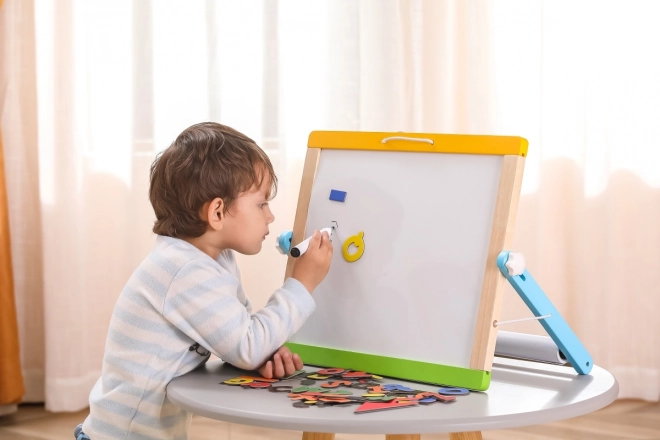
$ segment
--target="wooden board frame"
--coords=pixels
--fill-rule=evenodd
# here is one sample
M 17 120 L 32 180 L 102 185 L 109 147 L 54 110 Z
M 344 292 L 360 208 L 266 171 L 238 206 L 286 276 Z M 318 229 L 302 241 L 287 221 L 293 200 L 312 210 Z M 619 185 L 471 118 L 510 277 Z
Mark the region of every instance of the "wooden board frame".
M 408 361 L 373 355 L 363 358 L 360 365 L 388 365 L 393 369 L 405 367 L 426 370 L 431 374 L 444 374 L 454 378 L 454 383 L 444 382 L 445 385 L 463 386 L 479 390 L 488 389 L 498 328 L 492 324 L 501 316 L 502 296 L 505 279 L 497 266 L 497 257 L 500 252 L 510 247 L 513 236 L 528 142 L 520 137 L 434 134 L 420 133 L 354 132 L 335 132 L 315 131 L 310 134 L 294 224 L 292 243 L 298 243 L 305 238 L 308 212 L 316 173 L 323 149 L 339 149 L 385 151 L 404 151 L 437 153 L 502 155 L 503 159 L 494 212 L 471 354 L 469 369 L 458 368 L 460 374 L 420 362 Z M 361 356 L 361 354 L 329 349 L 327 354 L 320 353 L 316 348 L 289 342 L 291 348 L 298 351 L 305 360 L 305 353 L 313 354 L 319 364 L 335 367 L 346 367 L 348 356 Z M 289 255 L 284 279 L 291 277 L 294 259 Z M 471 375 L 471 370 L 487 374 L 480 376 Z M 334 359 L 343 365 L 333 364 Z M 411 378 L 402 373 L 401 378 Z
M 300 191 L 297 206 L 294 222 L 294 226 L 292 239 L 292 243 L 300 243 L 305 237 L 305 231 L 312 190 L 318 164 L 320 159 L 321 149 L 317 148 L 308 148 L 303 168 Z M 285 280 L 291 276 L 294 260 L 289 254 L 285 274 Z
M 497 258 L 500 252 L 510 248 L 514 231 L 524 166 L 524 157 L 519 156 L 505 155 L 503 162 L 500 178 L 493 220 L 479 308 L 470 363 L 470 368 L 487 371 L 491 371 L 497 334 L 497 328 L 493 322 L 499 320 L 502 306 L 502 293 L 506 278 L 500 273 L 497 263 Z

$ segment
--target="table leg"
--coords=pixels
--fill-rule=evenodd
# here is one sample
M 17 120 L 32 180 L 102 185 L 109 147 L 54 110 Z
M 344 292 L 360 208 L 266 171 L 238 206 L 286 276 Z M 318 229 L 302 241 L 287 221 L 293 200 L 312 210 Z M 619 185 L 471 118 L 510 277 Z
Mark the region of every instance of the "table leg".
M 303 432 L 302 440 L 334 440 L 336 434 L 332 433 L 325 433 L 307 432 Z
M 476 431 L 474 432 L 451 433 L 450 434 L 450 440 L 483 440 L 482 436 L 480 431 Z
M 386 440 L 420 440 L 420 434 L 400 434 L 396 435 L 388 434 L 386 436 Z

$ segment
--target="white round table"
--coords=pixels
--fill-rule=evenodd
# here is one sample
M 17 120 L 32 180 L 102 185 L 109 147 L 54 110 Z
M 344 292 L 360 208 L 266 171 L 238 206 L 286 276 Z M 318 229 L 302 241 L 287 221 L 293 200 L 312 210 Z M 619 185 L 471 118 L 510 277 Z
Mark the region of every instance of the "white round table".
M 618 383 L 610 373 L 595 365 L 590 375 L 579 376 L 572 368 L 511 359 L 495 358 L 490 388 L 485 392 L 473 392 L 466 396 L 458 396 L 455 402 L 361 414 L 353 414 L 358 406 L 294 408 L 286 393 L 276 393 L 261 389 L 247 389 L 219 384 L 225 380 L 249 373 L 219 361 L 212 362 L 172 381 L 167 388 L 167 397 L 177 406 L 192 413 L 228 422 L 270 428 L 304 431 L 303 439 L 332 439 L 335 433 L 387 434 L 388 438 L 407 439 L 418 438 L 421 433 L 449 433 L 452 440 L 481 439 L 482 430 L 503 429 L 546 423 L 587 414 L 609 405 L 618 396 Z M 437 391 L 439 387 L 386 378 L 381 382 L 402 384 L 418 390 Z M 301 377 L 280 384 L 299 386 Z M 355 389 L 352 394 L 359 395 L 367 391 Z M 314 372 L 317 368 L 305 366 L 305 370 Z

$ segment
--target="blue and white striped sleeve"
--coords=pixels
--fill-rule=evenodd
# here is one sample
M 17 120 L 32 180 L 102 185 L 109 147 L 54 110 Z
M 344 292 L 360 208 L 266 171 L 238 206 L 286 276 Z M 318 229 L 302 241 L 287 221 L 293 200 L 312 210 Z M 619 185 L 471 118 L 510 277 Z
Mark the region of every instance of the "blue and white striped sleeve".
M 175 326 L 196 342 L 223 360 L 243 369 L 254 370 L 260 366 L 293 334 L 298 330 L 315 309 L 315 303 L 311 295 L 300 282 L 292 278 L 287 279 L 283 286 L 275 291 L 264 308 L 251 315 L 237 297 L 240 281 L 232 274 L 219 271 L 214 261 L 206 258 L 198 258 L 187 263 L 174 278 L 168 290 L 163 306 L 163 316 Z

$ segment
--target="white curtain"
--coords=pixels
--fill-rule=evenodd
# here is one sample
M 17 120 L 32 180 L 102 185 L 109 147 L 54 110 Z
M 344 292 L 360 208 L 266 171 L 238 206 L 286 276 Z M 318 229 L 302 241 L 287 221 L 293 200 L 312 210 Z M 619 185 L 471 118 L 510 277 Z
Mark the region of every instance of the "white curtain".
M 591 352 L 597 364 L 612 371 L 621 383 L 621 397 L 660 399 L 660 325 L 653 315 L 660 307 L 660 172 L 660 56 L 660 29 L 653 21 L 660 11 L 658 2 L 464 1 L 419 1 L 411 0 L 214 2 L 150 1 L 6 0 L 2 13 L 12 50 L 4 52 L 0 65 L 9 80 L 1 113 L 7 167 L 16 289 L 26 384 L 31 401 L 44 398 L 50 411 L 71 411 L 86 407 L 89 390 L 99 374 L 107 326 L 115 300 L 133 270 L 151 249 L 153 213 L 147 199 L 148 168 L 156 153 L 167 147 L 179 132 L 193 123 L 211 119 L 234 127 L 256 140 L 272 157 L 281 180 L 271 237 L 292 226 L 307 135 L 313 130 L 412 131 L 520 135 L 530 140 L 514 248 L 526 255 L 529 268 Z M 257 256 L 240 259 L 246 290 L 259 308 L 282 281 L 286 261 L 270 245 Z M 507 289 L 502 320 L 531 315 L 511 289 Z M 538 323 L 525 323 L 506 330 L 544 333 Z
M 654 21 L 660 14 L 660 3 L 652 1 L 519 2 L 494 3 L 490 23 L 492 49 L 492 132 L 520 134 L 530 140 L 514 246 L 526 255 L 529 269 L 592 354 L 595 363 L 608 369 L 620 381 L 620 398 L 641 398 L 657 402 L 660 397 L 660 323 L 654 316 L 660 308 L 660 83 L 660 29 Z M 505 319 L 531 315 L 510 288 L 503 307 Z M 510 329 L 544 334 L 540 324 L 534 323 Z

